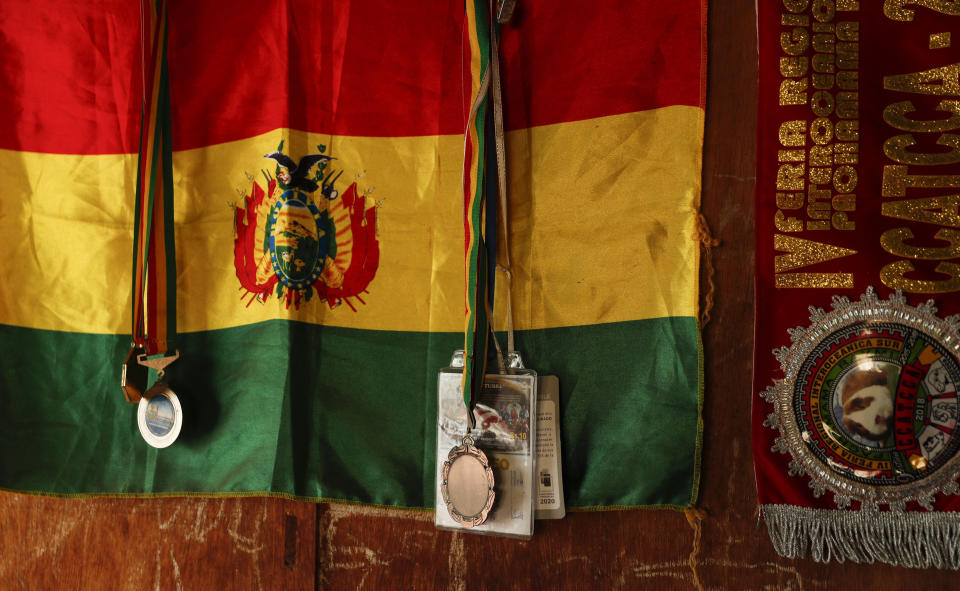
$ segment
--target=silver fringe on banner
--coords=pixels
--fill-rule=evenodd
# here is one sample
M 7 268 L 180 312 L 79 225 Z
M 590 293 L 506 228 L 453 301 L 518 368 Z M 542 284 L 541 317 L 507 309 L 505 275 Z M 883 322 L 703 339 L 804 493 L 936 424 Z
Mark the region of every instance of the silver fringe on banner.
M 817 562 L 847 561 L 870 564 L 880 562 L 912 568 L 960 569 L 960 512 L 922 512 L 880 511 L 875 508 L 860 511 L 816 509 L 785 505 L 761 505 L 761 512 L 777 554 L 787 558 L 802 558 L 810 556 Z

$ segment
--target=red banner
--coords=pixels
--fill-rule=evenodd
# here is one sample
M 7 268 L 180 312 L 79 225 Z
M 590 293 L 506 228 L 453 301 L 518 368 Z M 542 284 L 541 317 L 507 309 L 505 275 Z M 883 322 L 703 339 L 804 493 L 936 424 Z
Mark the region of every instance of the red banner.
M 938 320 L 960 312 L 960 141 L 960 32 L 960 3 L 943 0 L 784 0 L 759 3 L 759 111 L 756 211 L 756 336 L 753 414 L 753 440 L 759 500 L 778 552 L 794 556 L 813 554 L 816 559 L 880 560 L 917 566 L 943 566 L 935 549 L 915 563 L 891 550 L 873 552 L 857 542 L 811 534 L 803 523 L 834 519 L 828 514 L 791 509 L 850 510 L 855 519 L 867 519 L 863 500 L 875 491 L 891 503 L 878 503 L 880 511 L 922 511 L 928 529 L 942 526 L 960 507 L 960 497 L 950 495 L 960 438 L 951 434 L 956 422 L 955 352 L 950 336 L 956 325 Z M 859 341 L 879 328 L 894 331 L 889 342 L 870 342 L 866 351 L 835 359 L 836 368 L 825 367 L 831 349 Z M 815 442 L 822 427 L 813 428 L 812 408 L 822 413 L 823 453 Z M 936 391 L 940 379 L 926 374 L 931 364 L 946 377 L 945 393 Z M 863 498 L 832 482 L 863 486 Z M 895 500 L 891 490 L 904 491 L 908 479 L 914 489 Z M 855 459 L 830 460 L 830 453 L 853 455 Z M 938 513 L 925 511 L 929 495 Z M 937 311 L 919 305 L 933 298 Z M 899 324 L 897 313 L 917 320 Z

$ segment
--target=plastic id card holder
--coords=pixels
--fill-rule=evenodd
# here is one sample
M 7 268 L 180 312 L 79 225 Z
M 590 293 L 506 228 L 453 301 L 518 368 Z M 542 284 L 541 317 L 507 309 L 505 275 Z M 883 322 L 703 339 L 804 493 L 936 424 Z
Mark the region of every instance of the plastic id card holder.
M 535 371 L 523 368 L 518 354 L 511 354 L 509 367 L 502 373 L 488 373 L 474 411 L 476 424 L 471 434 L 475 445 L 487 455 L 494 474 L 494 503 L 487 518 L 482 524 L 470 527 L 463 526 L 451 517 L 444 498 L 439 475 L 451 449 L 460 444 L 466 432 L 466 410 L 462 394 L 462 380 L 463 352 L 459 351 L 454 354 L 451 366 L 440 371 L 438 378 L 437 478 L 435 489 L 435 525 L 440 528 L 528 539 L 532 537 L 534 526 L 535 497 L 537 490 L 535 445 L 538 376 Z

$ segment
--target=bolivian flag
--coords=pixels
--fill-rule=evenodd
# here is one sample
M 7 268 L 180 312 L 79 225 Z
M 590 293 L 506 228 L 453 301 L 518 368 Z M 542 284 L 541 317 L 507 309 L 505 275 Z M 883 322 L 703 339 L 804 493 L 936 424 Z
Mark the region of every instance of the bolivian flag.
M 177 361 L 168 371 L 185 408 L 184 432 L 173 446 L 159 451 L 145 445 L 119 387 L 119 364 L 130 347 L 130 277 L 144 54 L 137 3 L 108 0 L 96 2 L 44 2 L 0 14 L 0 470 L 0 488 L 55 494 L 274 494 L 404 506 L 429 506 L 433 499 L 437 373 L 463 343 L 463 160 L 471 74 L 463 1 L 387 2 L 195 2 L 170 4 L 167 54 L 171 94 L 176 255 Z M 704 0 L 576 3 L 521 0 L 511 23 L 502 29 L 510 236 L 517 345 L 529 367 L 560 378 L 564 486 L 568 506 L 689 506 L 697 497 L 702 379 L 697 312 L 697 219 L 703 122 Z M 505 292 L 499 282 L 494 327 L 503 331 Z

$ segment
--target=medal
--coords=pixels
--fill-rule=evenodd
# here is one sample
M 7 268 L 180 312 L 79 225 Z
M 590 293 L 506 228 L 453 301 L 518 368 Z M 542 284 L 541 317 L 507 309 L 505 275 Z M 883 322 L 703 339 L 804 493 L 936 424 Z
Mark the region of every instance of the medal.
M 485 453 L 474 445 L 473 438 L 468 435 L 462 439 L 462 444 L 451 449 L 441 471 L 441 487 L 443 498 L 450 516 L 463 527 L 470 528 L 484 523 L 495 501 L 494 474 Z
M 465 4 L 471 41 L 468 50 L 474 63 L 482 64 L 480 69 L 472 72 L 470 94 L 473 98 L 467 120 L 464 141 L 463 191 L 465 240 L 466 325 L 461 388 L 466 412 L 466 431 L 460 443 L 452 448 L 442 466 L 439 478 L 442 497 L 451 518 L 463 527 L 470 528 L 481 525 L 486 521 L 495 500 L 494 473 L 485 453 L 475 445 L 470 433 L 475 425 L 474 409 L 485 380 L 488 350 L 492 329 L 489 318 L 492 304 L 493 279 L 490 275 L 490 261 L 496 261 L 496 211 L 487 211 L 485 196 L 488 189 L 486 162 L 494 154 L 498 164 L 496 172 L 501 205 L 505 206 L 505 166 L 498 65 L 499 55 L 496 42 L 498 32 L 493 15 L 495 0 L 486 6 L 486 15 L 481 12 L 482 3 L 468 0 Z M 514 2 L 501 2 L 499 14 L 502 23 L 510 19 Z M 484 134 L 490 114 L 494 119 L 496 140 L 492 142 Z
M 165 448 L 172 444 L 180 434 L 183 419 L 182 410 L 179 399 L 170 387 L 165 382 L 158 382 L 140 399 L 137 416 L 138 426 L 143 439 L 151 446 L 157 448 Z
M 176 281 L 173 200 L 172 153 L 170 138 L 170 111 L 169 82 L 165 57 L 167 17 L 165 2 L 160 2 L 140 16 L 150 20 L 141 29 L 151 32 L 152 43 L 145 73 L 143 93 L 141 142 L 139 151 L 135 207 L 132 315 L 133 346 L 124 360 L 121 383 L 126 401 L 139 403 L 137 419 L 140 432 L 147 443 L 156 448 L 167 447 L 176 440 L 182 425 L 182 409 L 178 398 L 166 381 L 159 381 L 147 390 L 148 367 L 162 379 L 166 367 L 179 358 L 179 353 L 170 346 L 176 334 Z

